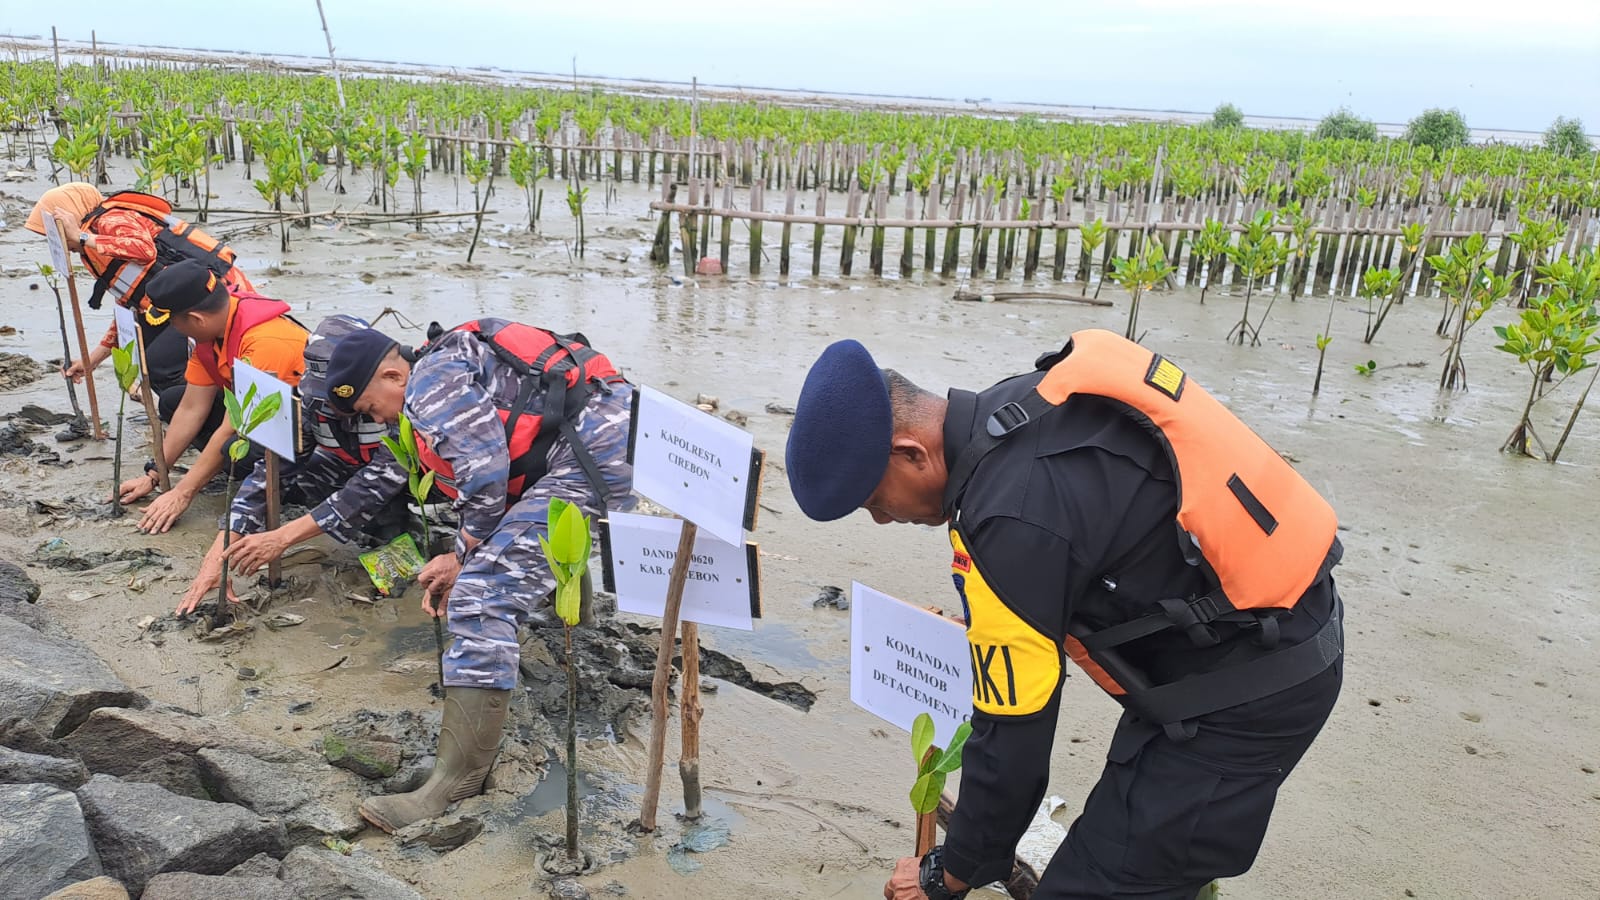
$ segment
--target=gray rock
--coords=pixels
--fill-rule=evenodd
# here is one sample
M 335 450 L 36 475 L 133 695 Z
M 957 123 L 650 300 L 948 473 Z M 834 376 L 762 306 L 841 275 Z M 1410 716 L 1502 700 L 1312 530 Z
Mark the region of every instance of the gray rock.
M 147 761 L 121 777 L 125 781 L 155 784 L 177 795 L 199 800 L 209 801 L 213 799 L 206 789 L 201 777 L 199 767 L 193 758 L 174 751 Z
M 26 753 L 0 746 L 0 783 L 15 784 L 49 784 L 69 791 L 74 790 L 88 779 L 89 775 L 82 763 L 74 759 L 61 759 L 56 757 Z
M 350 774 L 330 768 L 309 756 L 293 763 L 266 762 L 247 755 L 221 749 L 202 749 L 197 755 L 207 787 L 218 799 L 243 806 L 261 815 L 280 817 L 284 821 L 291 844 L 318 843 L 325 837 L 351 838 L 366 826 L 357 812 L 360 781 Z
M 121 883 L 108 876 L 101 876 L 70 885 L 46 896 L 41 900 L 129 900 L 128 893 Z
M 234 877 L 258 877 L 277 878 L 281 870 L 281 861 L 267 854 L 262 853 L 231 869 L 225 874 Z
M 101 863 L 92 844 L 78 800 L 70 793 L 45 784 L 0 785 L 0 874 L 0 898 L 7 900 L 32 900 L 102 873 Z
M 298 900 L 287 885 L 274 878 L 213 876 L 184 873 L 166 873 L 152 877 L 142 896 L 141 900 L 240 900 Z
M 395 833 L 395 839 L 401 847 L 424 845 L 438 852 L 447 852 L 458 848 L 476 838 L 484 829 L 482 821 L 476 817 L 459 815 L 448 818 L 424 820 L 407 827 Z
M 192 755 L 202 748 L 228 749 L 270 761 L 291 761 L 297 756 L 296 752 L 280 744 L 256 738 L 214 721 L 171 711 L 118 709 L 103 708 L 92 712 L 81 726 L 66 738 L 65 743 L 80 755 L 91 771 L 116 775 L 127 774 L 149 761 L 173 752 Z
M 296 848 L 284 859 L 281 877 L 300 900 L 422 900 L 422 895 L 404 883 L 386 873 L 363 857 L 347 857 L 331 851 L 302 846 Z
M 63 743 L 51 739 L 41 734 L 31 720 L 17 716 L 0 719 L 0 745 L 26 753 L 77 760 L 77 755 Z
M 402 747 L 396 742 L 343 736 L 330 730 L 323 737 L 323 756 L 329 764 L 343 768 L 368 779 L 384 779 L 396 774 L 401 764 Z
M 77 792 L 105 870 L 125 883 L 134 895 L 141 892 L 151 877 L 164 872 L 183 871 L 219 875 L 259 853 L 280 854 L 286 849 L 284 825 L 276 820 L 263 818 L 232 804 L 206 802 L 180 797 L 152 784 L 125 782 L 104 774 L 95 776 Z
M 551 882 L 548 892 L 549 900 L 590 900 L 591 896 L 589 892 L 582 884 L 572 877 L 561 877 Z
M 124 707 L 142 703 L 144 698 L 123 684 L 93 652 L 76 642 L 43 634 L 9 617 L 0 616 L 0 646 L 7 649 L 0 657 L 0 718 L 20 716 L 31 720 L 41 733 L 49 737 L 59 737 L 77 727 L 94 710 L 101 707 Z
M 35 604 L 40 594 L 39 586 L 19 567 L 10 562 L 0 561 L 0 615 L 9 616 L 26 625 L 42 631 L 49 627 L 49 618 L 45 611 Z

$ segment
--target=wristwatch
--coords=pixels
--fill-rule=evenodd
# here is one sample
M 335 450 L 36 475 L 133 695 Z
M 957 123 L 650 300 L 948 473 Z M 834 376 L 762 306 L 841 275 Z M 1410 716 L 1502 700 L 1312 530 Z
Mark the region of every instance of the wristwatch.
M 958 892 L 949 890 L 945 883 L 942 846 L 937 846 L 923 857 L 920 868 L 919 880 L 922 891 L 931 900 L 961 900 L 968 895 L 970 888 Z

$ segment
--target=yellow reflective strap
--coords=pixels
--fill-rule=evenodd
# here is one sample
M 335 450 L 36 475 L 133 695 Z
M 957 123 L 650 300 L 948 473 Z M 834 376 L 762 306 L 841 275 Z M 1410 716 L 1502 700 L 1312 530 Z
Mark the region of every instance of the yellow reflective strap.
M 966 608 L 974 707 L 984 713 L 999 716 L 1024 716 L 1039 712 L 1048 704 L 1062 677 L 1061 648 L 1012 611 L 989 586 L 976 560 L 972 558 L 955 528 L 950 529 L 950 538 L 954 552 L 951 571 Z

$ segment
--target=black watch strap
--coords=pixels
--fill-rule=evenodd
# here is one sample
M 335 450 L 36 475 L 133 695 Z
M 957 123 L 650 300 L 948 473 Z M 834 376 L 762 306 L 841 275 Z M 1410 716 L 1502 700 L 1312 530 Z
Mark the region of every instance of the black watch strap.
M 945 883 L 942 846 L 937 846 L 923 857 L 919 874 L 920 887 L 929 900 L 962 900 L 970 893 L 970 888 L 958 892 L 949 890 Z

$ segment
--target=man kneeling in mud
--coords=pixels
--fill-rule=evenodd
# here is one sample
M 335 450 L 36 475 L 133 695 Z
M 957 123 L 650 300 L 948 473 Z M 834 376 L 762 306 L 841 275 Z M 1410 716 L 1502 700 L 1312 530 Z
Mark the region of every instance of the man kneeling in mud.
M 179 616 L 193 611 L 220 583 L 224 556 L 237 575 L 250 575 L 281 557 L 290 547 L 324 534 L 346 543 L 364 531 L 380 539 L 404 529 L 409 514 L 406 504 L 408 474 L 381 441 L 395 431 L 365 416 L 341 414 L 327 404 L 327 369 L 333 346 L 344 336 L 369 327 L 365 321 L 351 316 L 337 315 L 325 319 L 308 339 L 304 353 L 305 371 L 299 386 L 306 443 L 312 449 L 281 469 L 281 485 L 285 501 L 312 508 L 308 514 L 272 530 L 266 530 L 267 485 L 265 460 L 260 461 L 241 486 L 225 520 L 218 525 L 234 532 L 226 550 L 220 531 L 199 572 L 177 608 Z M 230 584 L 229 601 L 239 602 Z
M 393 425 L 405 414 L 417 437 L 419 459 L 435 476 L 435 486 L 452 499 L 462 524 L 452 551 L 431 558 L 419 576 L 425 614 L 447 617 L 453 640 L 443 659 L 445 700 L 436 764 L 424 787 L 409 793 L 369 798 L 360 805 L 361 816 L 389 832 L 442 813 L 451 803 L 480 793 L 496 755 L 519 663 L 518 630 L 539 605 L 546 605 L 556 584 L 539 544 L 552 497 L 575 503 L 590 517 L 631 505 L 632 467 L 626 462 L 632 389 L 607 358 L 593 350 L 581 335 L 565 336 L 505 320 L 481 319 L 448 331 L 414 355 L 377 330 L 356 331 L 335 345 L 329 366 L 329 400 L 336 409 Z

